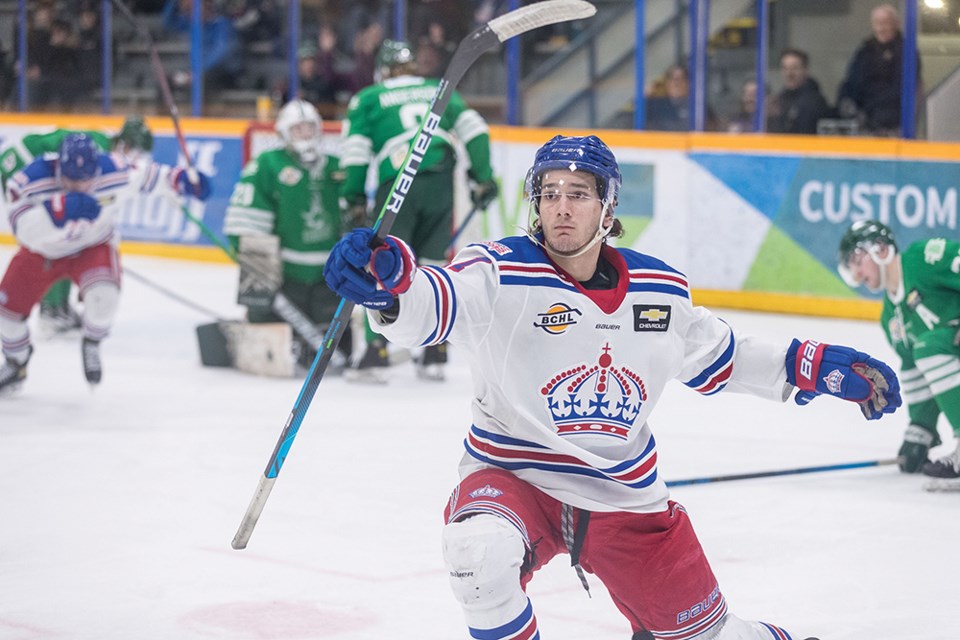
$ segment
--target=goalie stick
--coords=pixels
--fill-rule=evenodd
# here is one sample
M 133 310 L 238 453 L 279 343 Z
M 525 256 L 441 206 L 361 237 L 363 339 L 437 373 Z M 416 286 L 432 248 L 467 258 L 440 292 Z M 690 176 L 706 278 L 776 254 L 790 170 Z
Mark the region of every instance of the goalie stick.
M 538 27 L 592 16 L 597 11 L 593 5 L 583 0 L 547 0 L 525 6 L 493 19 L 468 35 L 459 45 L 439 82 L 429 110 L 414 137 L 398 175 L 374 225 L 375 234 L 370 245 L 379 246 L 387 236 L 417 173 L 423 155 L 430 143 L 453 91 L 468 69 L 483 53 L 499 43 Z M 279 473 L 334 351 L 349 323 L 354 304 L 342 298 L 324 337 L 324 344 L 314 360 L 234 538 L 230 545 L 238 550 L 246 547 Z
M 897 463 L 897 459 L 881 459 L 876 460 L 794 468 L 769 471 L 694 478 L 670 481 L 666 482 L 667 487 L 674 487 L 742 480 L 792 475 L 806 474 L 862 468 L 893 465 Z

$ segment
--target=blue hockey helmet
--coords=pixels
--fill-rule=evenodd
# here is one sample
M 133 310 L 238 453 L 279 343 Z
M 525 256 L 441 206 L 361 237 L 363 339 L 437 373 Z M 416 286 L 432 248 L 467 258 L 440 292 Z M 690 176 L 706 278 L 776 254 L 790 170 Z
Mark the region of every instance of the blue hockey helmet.
M 100 171 L 99 161 L 100 151 L 96 144 L 89 135 L 81 133 L 71 133 L 64 138 L 60 145 L 58 166 L 60 175 L 71 180 L 79 181 L 88 180 L 97 176 Z
M 617 160 L 608 146 L 596 136 L 565 136 L 557 135 L 542 146 L 536 153 L 533 165 L 528 171 L 525 182 L 525 190 L 528 197 L 539 195 L 541 176 L 550 169 L 562 169 L 591 173 L 596 177 L 598 193 L 605 203 L 612 205 L 616 203 L 622 179 Z

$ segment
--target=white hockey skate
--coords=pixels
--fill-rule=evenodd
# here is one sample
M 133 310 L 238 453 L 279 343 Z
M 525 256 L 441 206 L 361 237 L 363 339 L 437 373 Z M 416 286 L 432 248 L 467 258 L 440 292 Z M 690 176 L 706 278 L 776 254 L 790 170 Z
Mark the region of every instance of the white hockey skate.
M 10 357 L 6 357 L 0 369 L 0 397 L 13 394 L 20 388 L 26 377 L 27 369 L 27 364 L 32 353 L 32 347 L 30 347 L 26 360 L 22 363 L 18 362 Z

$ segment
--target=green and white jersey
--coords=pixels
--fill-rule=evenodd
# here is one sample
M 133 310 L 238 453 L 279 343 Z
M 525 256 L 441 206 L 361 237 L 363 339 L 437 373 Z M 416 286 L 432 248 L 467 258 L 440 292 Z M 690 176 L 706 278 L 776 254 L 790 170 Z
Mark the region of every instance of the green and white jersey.
M 342 130 L 343 140 L 341 163 L 345 172 L 343 194 L 349 201 L 363 194 L 368 168 L 372 163 L 377 169 L 377 185 L 392 182 L 400 171 L 413 137 L 417 132 L 437 90 L 438 80 L 411 76 L 399 76 L 362 89 L 350 101 Z M 459 94 L 454 91 L 429 148 L 420 165 L 419 172 L 428 171 L 448 159 L 453 149 L 452 136 L 456 136 L 465 146 L 470 162 L 469 175 L 478 182 L 492 179 L 488 125 L 475 110 L 468 108 Z
M 84 133 L 91 137 L 96 144 L 100 146 L 103 151 L 110 151 L 112 138 L 98 131 L 58 129 L 47 133 L 30 134 L 4 148 L 0 155 L 0 182 L 5 187 L 8 179 L 36 158 L 46 153 L 53 153 L 58 152 L 63 139 L 70 133 Z
M 245 166 L 227 207 L 223 230 L 236 249 L 241 235 L 277 235 L 279 239 L 284 278 L 307 284 L 321 281 L 324 266 L 330 250 L 341 236 L 341 219 L 338 201 L 339 184 L 342 178 L 337 157 L 325 154 L 312 168 L 305 167 L 285 148 L 264 151 Z
M 960 243 L 942 237 L 912 243 L 900 256 L 902 271 L 902 286 L 896 295 L 887 294 L 884 298 L 881 323 L 888 341 L 902 359 L 901 382 L 904 397 L 909 407 L 911 421 L 929 427 L 934 427 L 939 413 L 934 398 L 957 387 L 952 380 L 954 376 L 948 369 L 957 366 L 956 349 L 951 343 L 958 328 L 948 323 L 960 318 Z M 945 378 L 930 373 L 931 366 L 939 366 Z

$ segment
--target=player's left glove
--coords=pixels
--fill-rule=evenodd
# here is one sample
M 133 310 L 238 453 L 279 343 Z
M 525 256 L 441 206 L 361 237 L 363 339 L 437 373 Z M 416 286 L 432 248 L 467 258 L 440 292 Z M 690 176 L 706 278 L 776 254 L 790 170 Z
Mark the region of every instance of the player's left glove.
M 192 182 L 189 170 L 181 168 L 177 168 L 172 171 L 171 178 L 178 195 L 190 195 L 202 201 L 206 200 L 210 195 L 212 190 L 209 177 L 199 171 L 195 171 L 196 183 Z
M 357 228 L 345 235 L 333 248 L 324 269 L 324 275 L 327 285 L 340 296 L 371 309 L 386 309 L 393 305 L 396 296 L 407 291 L 416 272 L 416 257 L 408 245 L 398 238 L 389 235 L 382 244 L 374 249 L 370 247 L 375 232 L 369 228 Z
M 64 194 L 58 194 L 43 202 L 53 224 L 59 228 L 63 228 L 68 221 L 83 220 L 93 221 L 100 215 L 101 207 L 95 198 L 84 192 L 71 191 Z
M 787 351 L 785 364 L 788 382 L 801 390 L 795 396 L 796 404 L 805 405 L 818 395 L 823 393 L 858 403 L 864 416 L 869 420 L 878 419 L 885 413 L 893 413 L 901 404 L 899 382 L 895 373 L 889 366 L 865 353 L 844 346 L 830 345 L 808 340 L 802 343 L 794 339 Z
M 495 180 L 492 179 L 477 183 L 472 186 L 470 195 L 472 204 L 478 209 L 485 210 L 496 198 L 499 192 L 498 184 Z

